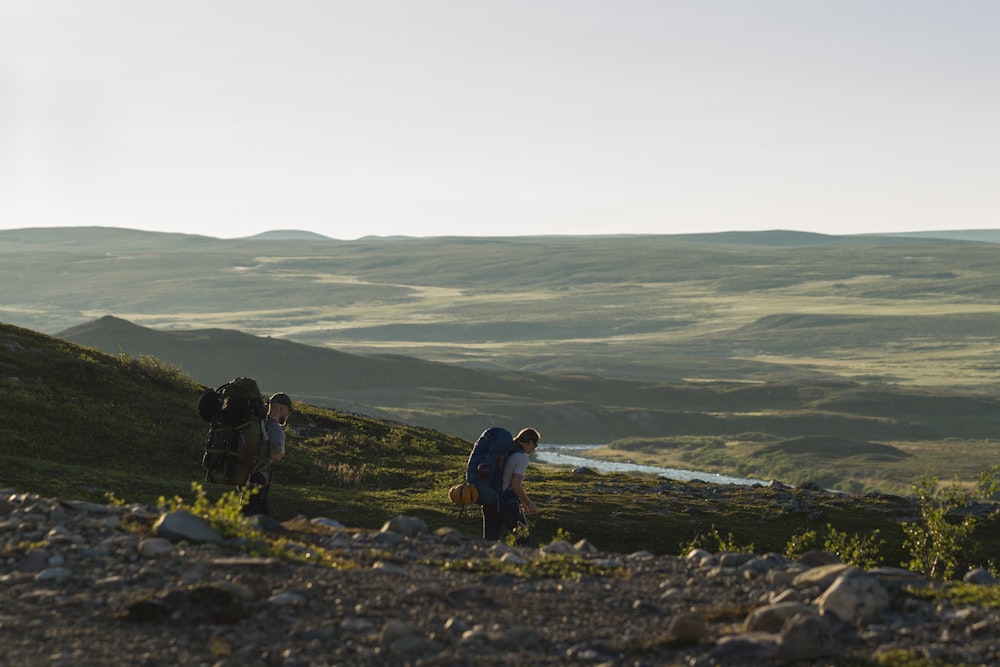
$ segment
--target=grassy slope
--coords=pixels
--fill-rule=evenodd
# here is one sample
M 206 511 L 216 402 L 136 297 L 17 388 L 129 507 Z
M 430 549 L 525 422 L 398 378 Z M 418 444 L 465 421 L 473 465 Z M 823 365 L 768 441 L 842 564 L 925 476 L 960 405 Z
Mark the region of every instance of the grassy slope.
M 808 481 L 847 490 L 907 491 L 925 471 L 944 477 L 975 478 L 979 471 L 968 468 L 977 458 L 942 456 L 940 451 L 976 446 L 982 459 L 1000 454 L 1000 444 L 992 439 L 1000 430 L 1000 401 L 992 397 L 847 382 L 686 382 L 658 384 L 579 376 L 529 374 L 469 369 L 404 357 L 365 357 L 291 342 L 221 330 L 162 332 L 107 317 L 60 334 L 64 338 L 110 351 L 123 350 L 134 356 L 150 355 L 186 369 L 195 369 L 198 380 L 213 385 L 247 372 L 269 387 L 279 387 L 310 403 L 327 407 L 351 406 L 353 411 L 392 415 L 397 419 L 473 439 L 486 423 L 529 423 L 541 429 L 548 442 L 609 442 L 627 434 L 643 444 L 611 451 L 617 458 L 797 483 Z M 823 443 L 823 451 L 769 444 L 799 438 Z M 904 447 L 907 455 L 887 458 L 880 454 L 886 447 Z
M 107 493 L 126 500 L 151 503 L 161 496 L 191 497 L 190 482 L 201 478 L 200 455 L 205 427 L 193 409 L 200 387 L 180 372 L 153 359 L 112 356 L 20 328 L 0 324 L 0 380 L 6 407 L 0 415 L 0 485 L 28 492 L 101 501 Z M 912 506 L 890 497 L 865 498 L 798 491 L 794 502 L 777 490 L 671 483 L 632 477 L 579 475 L 563 469 L 532 466 L 529 489 L 545 512 L 534 521 L 533 536 L 542 543 L 561 530 L 586 538 L 602 548 L 625 552 L 642 549 L 674 553 L 696 538 L 716 532 L 761 551 L 782 550 L 791 535 L 830 524 L 849 534 L 867 534 L 877 528 L 888 541 L 884 551 L 887 564 L 898 564 L 901 557 L 899 518 L 912 518 Z M 478 531 L 477 512 L 460 513 L 446 501 L 446 488 L 460 478 L 469 444 L 438 432 L 299 404 L 290 426 L 288 454 L 277 469 L 272 498 L 279 519 L 297 515 L 330 516 L 352 526 L 375 527 L 398 512 L 419 515 L 432 527 L 453 525 L 472 535 Z M 983 560 L 1000 545 L 988 521 L 971 558 Z

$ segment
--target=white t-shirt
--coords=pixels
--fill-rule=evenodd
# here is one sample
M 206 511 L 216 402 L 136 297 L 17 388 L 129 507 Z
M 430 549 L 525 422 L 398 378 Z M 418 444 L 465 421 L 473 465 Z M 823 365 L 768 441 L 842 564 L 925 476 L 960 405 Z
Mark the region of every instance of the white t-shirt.
M 512 479 L 514 474 L 519 474 L 523 478 L 526 472 L 529 460 L 528 455 L 522 451 L 517 450 L 506 459 L 504 468 L 503 489 L 506 490 L 511 487 Z

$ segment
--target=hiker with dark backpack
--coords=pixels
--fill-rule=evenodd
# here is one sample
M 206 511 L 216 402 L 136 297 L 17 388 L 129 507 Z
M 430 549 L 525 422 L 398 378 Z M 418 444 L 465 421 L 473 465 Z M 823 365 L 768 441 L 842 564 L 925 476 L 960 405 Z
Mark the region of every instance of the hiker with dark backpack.
M 261 514 L 270 515 L 268 493 L 271 480 L 271 465 L 283 457 L 285 448 L 285 437 L 283 427 L 292 411 L 290 398 L 284 393 L 275 394 L 265 403 L 257 382 L 252 378 L 238 377 L 217 388 L 206 387 L 197 403 L 198 414 L 211 425 L 207 434 L 202 462 L 206 473 L 205 482 L 233 485 L 247 497 L 243 511 L 245 515 Z
M 530 542 L 526 533 L 528 522 L 525 515 L 538 513 L 537 506 L 528 496 L 523 487 L 523 481 L 527 468 L 530 454 L 537 449 L 540 438 L 538 431 L 532 428 L 526 428 L 521 430 L 513 440 L 514 447 L 503 459 L 503 475 L 500 487 L 501 492 L 498 496 L 496 502 L 482 502 L 483 536 L 485 540 L 499 540 L 505 530 L 515 535 L 515 543 L 520 546 L 527 546 Z
M 249 492 L 249 499 L 241 512 L 245 515 L 270 515 L 268 495 L 272 479 L 272 464 L 281 460 L 285 452 L 285 434 L 283 428 L 292 412 L 292 402 L 287 394 L 281 392 L 273 394 L 269 399 L 265 427 L 267 438 L 261 442 L 256 465 L 243 490 Z

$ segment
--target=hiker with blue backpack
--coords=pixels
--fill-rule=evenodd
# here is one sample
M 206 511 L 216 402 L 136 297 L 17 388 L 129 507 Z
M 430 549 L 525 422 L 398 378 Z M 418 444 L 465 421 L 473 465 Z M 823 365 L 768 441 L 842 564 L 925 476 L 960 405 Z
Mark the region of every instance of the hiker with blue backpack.
M 504 531 L 514 533 L 516 545 L 525 546 L 530 543 L 526 531 L 528 524 L 525 514 L 537 514 L 537 507 L 524 490 L 523 483 L 529 460 L 529 455 L 537 449 L 540 438 L 538 431 L 532 428 L 524 428 L 513 439 L 506 429 L 495 427 L 484 432 L 470 456 L 470 478 L 474 476 L 481 478 L 474 484 L 478 489 L 478 502 L 482 505 L 483 537 L 487 540 L 499 540 Z M 477 458 L 477 446 L 483 453 Z

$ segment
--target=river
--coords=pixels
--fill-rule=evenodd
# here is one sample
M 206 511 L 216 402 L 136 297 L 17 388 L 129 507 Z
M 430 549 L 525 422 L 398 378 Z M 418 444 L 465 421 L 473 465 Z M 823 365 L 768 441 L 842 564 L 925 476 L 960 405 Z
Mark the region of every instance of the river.
M 720 484 L 752 485 L 757 484 L 766 485 L 770 482 L 756 479 L 729 476 L 708 472 L 694 471 L 589 458 L 579 455 L 587 450 L 602 446 L 590 444 L 545 444 L 532 455 L 539 461 L 543 463 L 576 467 L 586 467 L 598 472 L 633 473 L 651 474 L 663 478 L 684 481 L 698 480 Z

